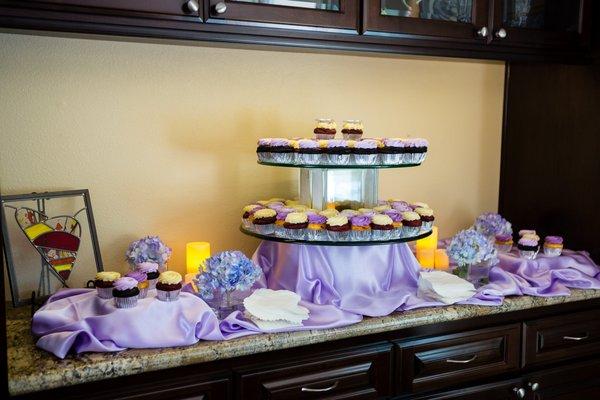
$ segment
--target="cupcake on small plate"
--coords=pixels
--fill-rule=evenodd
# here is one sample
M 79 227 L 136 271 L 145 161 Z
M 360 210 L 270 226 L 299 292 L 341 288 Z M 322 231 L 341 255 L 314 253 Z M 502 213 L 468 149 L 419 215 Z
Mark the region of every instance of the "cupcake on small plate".
M 105 299 L 109 299 L 113 297 L 112 293 L 114 282 L 121 277 L 121 273 L 110 271 L 100 271 L 95 276 L 94 285 L 97 291 L 98 297 Z
M 347 217 L 340 215 L 336 215 L 328 218 L 325 227 L 328 234 L 329 240 L 334 241 L 345 241 L 349 240 L 351 225 Z
M 287 215 L 295 211 L 293 208 L 288 207 L 284 207 L 277 210 L 276 219 L 274 227 L 274 232 L 275 236 L 280 237 L 285 237 L 286 233 L 284 226 L 285 220 Z
M 517 246 L 519 251 L 520 257 L 531 260 L 536 258 L 537 254 L 539 250 L 539 241 L 534 238 L 528 237 L 521 237 L 518 242 Z
M 271 138 L 262 138 L 258 140 L 257 147 L 257 151 L 256 149 L 258 160 L 261 162 L 271 162 L 272 158 L 270 146 Z
M 266 235 L 270 235 L 274 233 L 274 225 L 276 221 L 276 217 L 277 213 L 274 209 L 265 208 L 263 209 L 259 209 L 254 212 L 252 221 L 254 230 L 260 234 Z
M 140 291 L 138 288 L 138 282 L 136 279 L 129 277 L 121 277 L 114 282 L 113 292 L 113 296 L 115 300 L 115 306 L 118 308 L 134 308 L 137 304 L 138 298 Z
M 138 297 L 140 299 L 146 298 L 148 293 L 149 285 L 146 274 L 138 270 L 134 270 L 127 273 L 125 276 L 135 279 L 138 283 L 139 294 Z
M 429 144 L 428 144 L 427 140 L 419 138 L 405 139 L 405 145 L 403 161 L 407 164 L 419 164 L 423 162 L 426 156 Z
M 290 212 L 286 217 L 284 223 L 285 233 L 286 237 L 296 240 L 300 240 L 304 239 L 307 227 L 308 227 L 308 217 L 306 213 L 302 212 Z
M 370 240 L 371 236 L 371 228 L 370 226 L 372 217 L 367 215 L 361 214 L 350 217 L 351 227 L 351 231 L 350 236 L 351 240 L 356 241 L 366 241 Z
M 316 126 L 313 131 L 317 140 L 323 139 L 328 140 L 326 139 L 331 139 L 335 138 L 337 125 L 333 119 L 325 118 L 321 118 L 316 120 Z
M 366 139 L 357 141 L 353 148 L 352 147 L 352 152 L 355 164 L 360 165 L 375 165 L 379 163 L 379 150 L 378 141 L 371 139 Z
M 347 140 L 361 140 L 363 133 L 363 125 L 361 120 L 345 120 L 342 126 L 342 130 L 343 138 Z
M 317 165 L 321 164 L 321 160 L 323 151 L 319 144 L 316 140 L 308 139 L 302 139 L 298 141 L 297 159 L 299 164 L 310 165 Z
M 404 145 L 404 140 L 399 138 L 388 138 L 383 140 L 384 146 L 379 149 L 382 164 L 387 165 L 398 165 L 403 163 Z
M 418 235 L 421 229 L 422 223 L 421 219 L 418 213 L 411 211 L 407 211 L 402 213 L 402 237 L 410 237 Z
M 435 219 L 433 210 L 429 208 L 420 207 L 416 207 L 414 211 L 415 212 L 420 216 L 422 223 L 422 230 L 428 231 L 432 229 L 433 224 L 434 220 Z
M 182 287 L 182 275 L 174 271 L 166 271 L 160 274 L 156 287 L 157 291 L 157 298 L 162 301 L 169 302 L 178 300 L 180 291 Z
M 387 240 L 391 239 L 392 233 L 394 229 L 393 222 L 391 218 L 387 215 L 383 214 L 375 214 L 372 218 L 370 226 L 371 228 L 371 239 L 376 241 Z
M 146 274 L 147 279 L 149 287 L 149 289 L 154 289 L 159 275 L 159 264 L 152 262 L 144 262 L 136 265 L 136 270 Z
M 308 219 L 308 224 L 306 232 L 307 239 L 313 241 L 323 241 L 327 240 L 327 233 L 325 230 L 325 225 L 327 221 L 327 217 L 323 215 L 316 213 L 310 213 L 307 215 Z
M 270 140 L 270 148 L 273 162 L 281 164 L 292 164 L 294 161 L 295 151 L 291 141 L 289 139 L 281 138 L 275 138 Z
M 390 217 L 393 223 L 394 228 L 391 234 L 391 238 L 393 239 L 397 239 L 401 237 L 402 235 L 402 216 L 400 212 L 394 209 L 392 209 L 384 211 L 384 214 Z
M 243 226 L 247 229 L 250 229 L 252 226 L 252 219 L 254 212 L 265 207 L 262 206 L 257 204 L 250 204 L 252 205 L 247 205 L 242 209 L 243 213 L 242 218 L 242 222 Z
M 350 161 L 350 157 L 351 149 L 349 148 L 346 140 L 329 140 L 325 152 L 327 155 L 328 164 L 333 165 L 348 165 Z
M 545 256 L 556 257 L 562 255 L 563 245 L 563 238 L 560 236 L 546 236 L 543 247 Z
M 495 246 L 498 252 L 508 253 L 512 250 L 513 242 L 512 235 L 507 233 L 503 234 L 501 234 L 495 235 Z

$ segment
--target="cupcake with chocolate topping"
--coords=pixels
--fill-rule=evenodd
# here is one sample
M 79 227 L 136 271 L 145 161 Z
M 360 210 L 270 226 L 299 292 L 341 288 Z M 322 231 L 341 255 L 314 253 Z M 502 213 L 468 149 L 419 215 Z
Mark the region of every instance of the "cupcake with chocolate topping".
M 350 155 L 351 151 L 347 144 L 347 141 L 343 140 L 329 140 L 325 152 L 327 155 L 328 163 L 331 165 L 348 165 L 350 160 Z
M 521 257 L 527 259 L 531 259 L 529 260 L 535 259 L 539 250 L 539 241 L 534 238 L 529 237 L 521 237 L 518 242 L 517 245 Z
M 259 234 L 268 235 L 273 234 L 275 225 L 277 212 L 274 210 L 267 208 L 255 210 L 252 221 L 254 230 Z
M 316 126 L 313 132 L 314 132 L 316 139 L 320 140 L 321 139 L 332 139 L 335 137 L 337 125 L 333 119 L 322 118 L 316 120 Z
M 316 165 L 321 164 L 322 150 L 319 144 L 316 140 L 308 139 L 302 139 L 298 141 L 297 158 L 299 164 L 312 165 Z
M 388 138 L 383 140 L 383 147 L 379 149 L 381 161 L 384 165 L 398 165 L 403 163 L 404 147 L 404 140 L 397 138 Z
M 378 142 L 374 140 L 370 139 L 366 139 L 355 142 L 357 143 L 352 147 L 352 152 L 355 164 L 360 165 L 374 165 L 378 164 L 379 153 L 379 149 Z
M 358 120 L 345 120 L 343 123 L 342 130 L 343 138 L 347 140 L 361 140 L 363 133 L 363 126 L 362 121 Z
M 561 255 L 563 248 L 563 238 L 560 236 L 546 236 L 545 238 L 544 245 L 543 249 L 546 256 L 552 257 L 556 257 Z
M 258 160 L 261 162 L 271 162 L 272 158 L 270 146 L 271 138 L 262 138 L 258 140 L 257 147 L 257 151 L 256 149 Z
M 157 298 L 162 301 L 169 302 L 178 300 L 180 291 L 182 287 L 182 275 L 174 271 L 166 271 L 160 274 L 156 287 L 157 291 Z
M 349 239 L 349 233 L 351 229 L 351 225 L 347 217 L 340 215 L 336 215 L 328 218 L 325 227 L 328 233 L 329 240 L 334 241 L 345 241 Z
M 310 213 L 307 215 L 308 219 L 308 224 L 307 228 L 306 233 L 308 240 L 315 241 L 323 241 L 327 240 L 327 233 L 325 230 L 325 225 L 327 221 L 327 217 L 323 215 L 316 213 Z
M 403 237 L 410 237 L 418 235 L 421 229 L 422 223 L 421 219 L 418 213 L 411 211 L 407 211 L 402 213 L 402 233 Z
M 371 226 L 370 228 L 371 221 L 371 217 L 367 215 L 361 214 L 350 217 L 351 227 L 351 231 L 350 236 L 351 240 L 356 241 L 368 241 L 371 237 Z
M 115 300 L 115 306 L 118 308 L 132 308 L 136 306 L 139 294 L 138 283 L 136 279 L 129 277 L 121 277 L 114 282 L 113 293 L 112 293 Z
M 372 218 L 370 226 L 371 228 L 371 236 L 372 240 L 388 240 L 391 238 L 392 232 L 394 228 L 392 219 L 388 215 L 382 214 L 375 214 Z
M 434 219 L 435 219 L 433 210 L 429 208 L 421 207 L 417 207 L 414 211 L 420 216 L 422 223 L 422 229 L 426 231 L 428 231 L 432 229 Z
M 135 279 L 138 283 L 139 294 L 138 297 L 140 299 L 146 298 L 149 289 L 149 285 L 146 274 L 138 270 L 127 272 L 126 276 Z
M 114 282 L 121 277 L 121 273 L 110 271 L 102 271 L 97 273 L 95 277 L 94 283 L 95 289 L 96 287 L 98 297 L 105 299 L 109 299 L 113 297 L 112 293 Z
M 281 138 L 275 138 L 270 140 L 270 149 L 272 157 L 273 162 L 283 164 L 292 164 L 294 160 L 295 151 L 291 141 L 289 139 Z
M 284 225 L 285 231 L 285 235 L 289 238 L 296 240 L 300 240 L 304 239 L 306 230 L 308 226 L 308 217 L 306 213 L 302 212 L 290 212 L 285 218 Z
M 159 275 L 159 264 L 152 262 L 144 262 L 136 265 L 136 270 L 140 271 L 146 274 L 149 286 L 149 289 L 154 289 L 156 285 L 157 279 Z
M 252 219 L 253 215 L 256 210 L 264 208 L 263 206 L 256 204 L 253 204 L 243 207 L 242 223 L 244 227 L 248 229 L 252 227 Z

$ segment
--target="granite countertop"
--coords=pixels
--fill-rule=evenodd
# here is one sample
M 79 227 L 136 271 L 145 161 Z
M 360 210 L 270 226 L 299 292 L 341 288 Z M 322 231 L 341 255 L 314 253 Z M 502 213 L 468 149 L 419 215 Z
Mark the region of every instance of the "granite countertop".
M 284 333 L 255 335 L 227 341 L 203 341 L 188 347 L 128 350 L 117 353 L 91 353 L 69 356 L 63 360 L 35 347 L 34 340 L 30 332 L 30 317 L 28 308 L 17 310 L 9 309 L 7 319 L 9 393 L 14 395 L 151 371 L 229 358 L 359 336 L 425 325 L 521 310 L 595 298 L 600 298 L 600 290 L 572 290 L 571 296 L 546 298 L 525 296 L 508 298 L 499 307 L 463 305 L 419 309 L 390 315 L 385 317 L 365 318 L 362 322 L 341 328 Z

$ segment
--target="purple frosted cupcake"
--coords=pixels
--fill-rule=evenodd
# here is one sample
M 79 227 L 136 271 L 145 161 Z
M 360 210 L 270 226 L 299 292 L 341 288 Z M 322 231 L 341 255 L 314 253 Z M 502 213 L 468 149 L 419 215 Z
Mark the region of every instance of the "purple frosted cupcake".
M 136 270 L 137 270 L 146 274 L 149 286 L 149 289 L 154 289 L 156 285 L 157 280 L 159 276 L 159 266 L 157 263 L 149 262 L 144 262 L 136 265 Z
M 405 150 L 405 145 L 403 140 L 398 138 L 388 138 L 383 140 L 384 146 L 378 150 L 381 154 L 381 162 L 385 165 L 398 165 L 403 163 L 403 157 Z
M 325 225 L 327 221 L 327 217 L 316 213 L 307 213 L 308 217 L 308 224 L 306 232 L 308 240 L 315 241 L 323 241 L 327 240 L 327 232 L 325 229 Z
M 300 164 L 311 165 L 319 165 L 321 162 L 322 150 L 319 144 L 316 140 L 308 139 L 302 139 L 298 141 L 298 161 Z
M 562 255 L 563 245 L 563 238 L 559 236 L 546 236 L 545 238 L 544 245 L 543 249 L 546 256 L 552 257 L 556 257 Z
M 391 234 L 391 238 L 394 239 L 400 238 L 402 235 L 402 214 L 398 211 L 394 209 L 392 209 L 384 211 L 384 214 L 390 217 L 393 223 L 394 228 Z
M 270 149 L 273 161 L 273 162 L 283 164 L 291 164 L 294 159 L 294 148 L 291 141 L 289 139 L 281 138 L 275 138 L 270 140 Z
M 286 232 L 284 225 L 287 215 L 296 211 L 292 208 L 284 207 L 277 210 L 274 230 L 274 234 L 279 237 L 285 237 Z
M 535 259 L 539 250 L 539 241 L 533 238 L 523 237 L 519 239 L 517 246 L 519 250 L 519 253 L 522 258 L 530 259 Z
M 412 211 L 412 209 L 408 203 L 409 202 L 399 200 L 395 200 L 390 202 L 391 207 L 395 210 L 401 213 L 404 212 L 408 211 Z
M 149 289 L 149 285 L 146 274 L 138 270 L 134 270 L 136 271 L 131 271 L 126 274 L 126 277 L 135 278 L 138 283 L 139 294 L 138 297 L 139 299 L 143 299 L 147 297 L 148 289 Z
M 272 162 L 272 158 L 270 146 L 271 138 L 262 138 L 258 140 L 257 147 L 257 151 L 256 149 L 258 160 L 261 162 Z
M 495 235 L 495 246 L 498 251 L 499 252 L 508 253 L 512 250 L 513 242 L 512 235 L 507 233 L 503 234 L 501 234 Z
M 356 241 L 366 241 L 370 240 L 371 234 L 371 229 L 370 225 L 372 220 L 371 216 L 362 214 L 358 214 L 350 218 L 351 226 L 351 240 Z
M 408 164 L 419 164 L 423 162 L 426 156 L 429 145 L 427 140 L 419 138 L 412 139 L 406 139 L 405 143 L 405 147 L 404 162 Z
M 113 296 L 115 300 L 115 306 L 118 308 L 132 308 L 136 306 L 138 298 L 140 291 L 138 288 L 138 281 L 131 277 L 123 277 L 118 279 L 114 282 L 113 289 Z
M 379 153 L 378 146 L 378 142 L 374 140 L 370 139 L 366 139 L 356 142 L 352 151 L 354 158 L 354 162 L 358 165 L 376 165 L 378 162 Z
M 348 165 L 350 161 L 350 155 L 351 151 L 346 140 L 329 140 L 325 152 L 327 154 L 327 158 L 330 165 Z

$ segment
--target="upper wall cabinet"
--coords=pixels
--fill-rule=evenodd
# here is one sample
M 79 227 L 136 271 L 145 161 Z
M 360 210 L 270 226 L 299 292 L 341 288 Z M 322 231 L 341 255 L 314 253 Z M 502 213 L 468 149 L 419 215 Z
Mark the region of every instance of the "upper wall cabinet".
M 273 26 L 296 29 L 306 29 L 315 28 L 351 30 L 356 34 L 358 30 L 359 0 L 231 0 L 225 1 L 205 0 L 206 8 L 207 22 L 242 25 L 273 27 Z
M 485 42 L 489 34 L 488 22 L 489 6 L 488 0 L 374 0 L 365 2 L 364 23 L 365 33 L 374 35 L 403 36 L 410 35 L 425 39 L 440 39 L 470 42 Z

